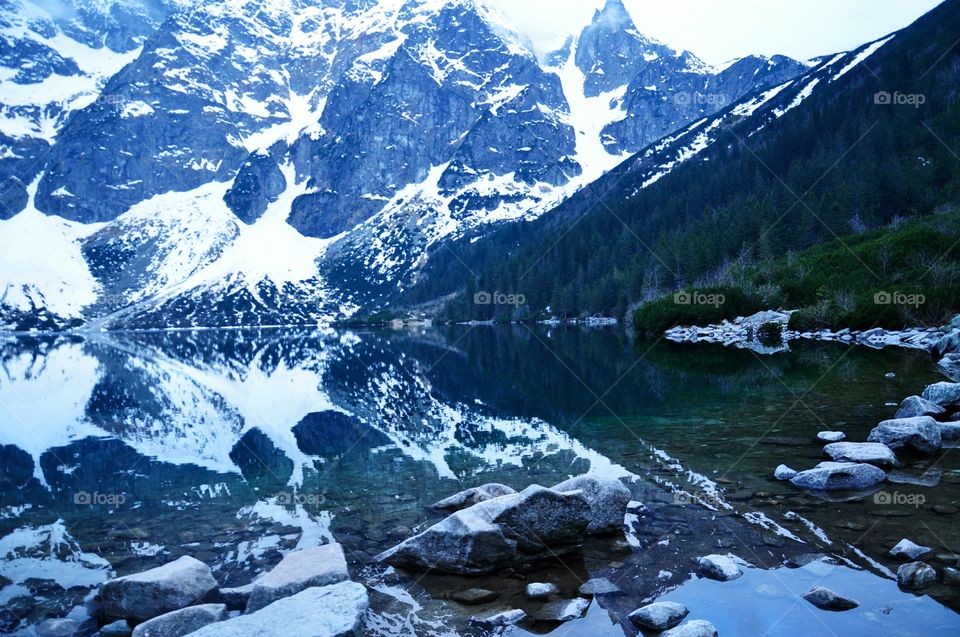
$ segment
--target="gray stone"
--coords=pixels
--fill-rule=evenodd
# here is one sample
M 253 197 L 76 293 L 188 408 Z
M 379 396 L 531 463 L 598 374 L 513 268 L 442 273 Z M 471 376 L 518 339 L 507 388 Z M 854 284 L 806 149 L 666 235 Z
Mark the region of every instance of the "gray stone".
M 628 617 L 636 627 L 653 631 L 663 631 L 677 626 L 689 613 L 688 609 L 681 604 L 674 602 L 656 602 L 640 608 L 630 613 Z
M 904 399 L 895 415 L 895 418 L 905 418 L 923 416 L 933 416 L 945 413 L 944 408 L 930 401 L 918 396 L 913 395 Z
M 100 637 L 130 637 L 132 634 L 132 629 L 126 621 L 127 620 L 118 620 L 100 628 Z
M 440 522 L 377 556 L 378 560 L 401 568 L 434 569 L 444 572 L 464 574 L 481 574 L 493 572 L 507 565 L 532 561 L 569 552 L 582 544 L 584 534 L 592 518 L 591 508 L 582 492 L 562 493 L 533 484 L 520 493 L 492 499 L 454 513 Z
M 903 539 L 889 551 L 889 556 L 910 560 L 916 560 L 921 557 L 929 554 L 933 552 L 932 548 L 919 545 L 907 539 Z
M 803 594 L 803 598 L 815 606 L 824 610 L 837 611 L 843 611 L 855 608 L 860 605 L 857 601 L 844 597 L 829 589 L 821 586 L 816 586 Z
M 246 609 L 248 613 L 258 610 L 279 599 L 290 596 L 308 588 L 324 586 L 349 580 L 349 574 L 343 550 L 339 544 L 334 543 L 289 553 L 270 571 L 259 578 L 254 582 Z
M 943 580 L 945 584 L 952 586 L 960 586 L 960 569 L 953 567 L 945 567 L 943 570 Z
M 693 620 L 684 624 L 663 632 L 660 637 L 718 637 L 718 632 L 714 625 L 707 621 L 703 620 Z
M 622 593 L 622 589 L 607 578 L 602 577 L 600 578 L 592 578 L 582 584 L 579 588 L 579 593 L 584 596 L 590 596 Z
M 898 465 L 898 459 L 890 448 L 881 443 L 868 442 L 864 443 L 850 442 L 839 442 L 826 445 L 823 452 L 836 462 L 865 463 L 889 467 Z
M 774 472 L 774 477 L 778 480 L 789 480 L 794 477 L 797 473 L 797 471 L 783 464 L 777 466 Z
M 125 619 L 138 623 L 166 613 L 203 602 L 216 595 L 217 583 L 207 565 L 189 556 L 184 556 L 174 561 L 147 571 L 111 580 L 104 584 L 95 598 L 96 613 L 105 620 Z
M 822 431 L 817 434 L 818 440 L 831 443 L 836 442 L 840 442 L 846 438 L 846 433 L 839 431 Z
M 791 483 L 800 488 L 818 491 L 839 490 L 851 490 L 866 489 L 884 480 L 886 476 L 884 471 L 872 465 L 861 463 L 848 463 L 822 462 L 812 469 L 800 472 L 791 479 Z
M 559 589 L 555 584 L 549 583 L 531 583 L 526 586 L 526 596 L 530 599 L 545 599 L 551 596 L 559 593 Z
M 942 423 L 939 423 L 940 432 L 942 441 L 946 441 L 953 442 L 960 441 L 960 422 L 946 422 Z
M 228 619 L 227 608 L 224 604 L 208 604 L 189 607 L 158 616 L 139 625 L 133 630 L 132 637 L 181 637 L 197 630 L 208 624 Z
M 254 635 L 274 635 L 281 634 L 285 637 L 359 637 L 362 633 L 363 621 L 368 605 L 367 591 L 362 585 L 352 582 L 342 582 L 326 586 L 309 588 L 290 597 L 278 600 L 257 611 L 203 627 L 190 635 L 194 637 L 248 637 Z
M 491 602 L 500 597 L 500 592 L 477 588 L 471 588 L 464 590 L 458 591 L 451 594 L 451 599 L 459 603 L 466 605 L 477 605 Z
M 928 587 L 936 581 L 936 571 L 930 566 L 923 562 L 915 561 L 900 566 L 897 571 L 897 576 L 898 584 L 904 588 L 914 590 Z
M 578 619 L 584 615 L 591 603 L 589 599 L 579 597 L 577 598 L 560 600 L 546 603 L 534 615 L 535 619 L 541 621 L 564 622 Z
M 587 529 L 587 534 L 603 534 L 623 532 L 625 514 L 627 506 L 631 499 L 631 493 L 620 480 L 584 475 L 567 480 L 555 485 L 553 489 L 560 492 L 581 491 L 591 508 L 592 518 Z
M 895 451 L 904 450 L 923 454 L 933 454 L 939 451 L 942 445 L 940 429 L 938 423 L 932 418 L 927 416 L 910 418 L 894 419 L 884 421 L 871 431 L 867 441 L 883 443 Z
M 490 483 L 461 491 L 455 494 L 441 500 L 433 504 L 432 508 L 441 511 L 457 511 L 474 505 L 475 504 L 505 495 L 510 495 L 516 493 L 514 489 L 506 485 L 495 483 Z
M 741 576 L 742 572 L 736 560 L 728 555 L 713 554 L 698 558 L 698 562 L 701 573 L 705 576 L 709 578 L 721 581 L 727 581 L 735 579 Z
M 485 617 L 470 617 L 470 624 L 488 630 L 514 625 L 525 619 L 527 615 L 523 610 L 517 609 L 513 609 L 504 611 Z
M 927 387 L 921 396 L 926 400 L 945 408 L 951 408 L 960 407 L 960 383 L 942 382 L 938 382 Z

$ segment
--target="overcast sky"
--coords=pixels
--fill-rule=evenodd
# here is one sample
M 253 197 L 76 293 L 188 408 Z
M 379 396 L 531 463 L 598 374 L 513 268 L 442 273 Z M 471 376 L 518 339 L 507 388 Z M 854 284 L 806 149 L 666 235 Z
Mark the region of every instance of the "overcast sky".
M 751 53 L 770 55 L 780 53 L 801 59 L 849 49 L 903 27 L 938 4 L 942 0 L 623 0 L 640 31 L 677 48 L 689 50 L 708 63 L 717 64 Z M 541 51 L 552 50 L 561 44 L 566 34 L 578 31 L 591 20 L 593 12 L 604 4 L 605 0 L 488 0 L 508 16 L 520 31 L 530 37 Z

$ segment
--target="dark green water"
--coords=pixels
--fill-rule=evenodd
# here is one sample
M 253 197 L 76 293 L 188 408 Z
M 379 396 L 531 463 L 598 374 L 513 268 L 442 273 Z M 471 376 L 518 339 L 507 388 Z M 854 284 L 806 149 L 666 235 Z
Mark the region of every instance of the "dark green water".
M 292 549 L 334 539 L 345 546 L 355 575 L 373 590 L 370 635 L 466 633 L 466 616 L 513 604 L 537 612 L 520 594 L 526 581 L 553 580 L 571 597 L 586 577 L 608 576 L 624 592 L 595 599 L 585 618 L 559 626 L 526 621 L 516 632 L 616 635 L 632 630 L 616 622 L 644 600 L 662 596 L 687 602 L 692 617 L 713 620 L 722 635 L 848 634 L 872 626 L 891 634 L 960 634 L 959 589 L 940 582 L 920 597 L 899 590 L 889 574 L 899 564 L 885 552 L 904 536 L 938 551 L 931 563 L 941 573 L 960 553 L 960 459 L 953 449 L 934 459 L 913 459 L 878 492 L 823 499 L 771 478 L 780 462 L 802 470 L 822 460 L 816 432 L 838 428 L 856 442 L 897 409 L 890 405 L 942 378 L 925 353 L 810 343 L 769 357 L 713 345 L 697 346 L 630 340 L 618 329 L 544 328 L 475 326 L 403 331 L 236 331 L 174 332 L 2 341 L 0 379 L 0 630 L 24 631 L 44 617 L 66 615 L 110 572 L 131 573 L 188 554 L 209 563 L 224 586 L 244 584 Z M 438 518 L 426 506 L 461 488 L 495 480 L 519 488 L 535 483 L 549 485 L 587 470 L 625 478 L 645 511 L 629 520 L 627 540 L 592 544 L 560 564 L 473 581 L 447 577 L 412 578 L 369 564 L 372 556 Z M 691 577 L 693 557 L 730 551 L 753 565 L 740 580 L 724 584 Z M 817 581 L 860 600 L 857 611 L 825 614 L 796 597 Z M 503 597 L 489 607 L 467 608 L 442 599 L 446 592 L 475 585 L 497 587 Z M 786 569 L 784 559 L 807 566 Z

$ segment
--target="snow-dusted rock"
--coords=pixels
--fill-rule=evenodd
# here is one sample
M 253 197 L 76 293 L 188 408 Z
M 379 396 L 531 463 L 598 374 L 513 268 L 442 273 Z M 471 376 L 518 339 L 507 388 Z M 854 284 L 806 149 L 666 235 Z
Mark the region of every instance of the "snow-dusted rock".
M 540 621 L 563 622 L 570 621 L 582 617 L 591 604 L 590 600 L 582 597 L 560 600 L 544 604 L 534 615 L 536 619 Z
M 274 635 L 281 634 L 285 637 L 355 637 L 361 634 L 364 616 L 368 606 L 367 590 L 361 585 L 353 582 L 342 582 L 326 586 L 309 588 L 289 597 L 278 600 L 255 612 L 243 615 L 221 622 L 210 624 L 190 634 L 193 637 L 248 637 L 252 635 Z
M 843 611 L 855 608 L 860 605 L 857 601 L 844 597 L 829 589 L 821 586 L 816 586 L 801 596 L 807 601 L 821 609 L 833 611 Z
M 622 593 L 622 589 L 606 577 L 592 578 L 585 582 L 579 587 L 578 592 L 584 596 L 590 596 L 610 594 Z
M 415 536 L 380 554 L 376 559 L 402 568 L 433 569 L 451 573 L 480 574 L 495 571 L 507 564 L 531 561 L 573 550 L 581 544 L 588 525 L 593 518 L 589 503 L 581 492 L 564 493 L 534 485 L 521 492 L 482 502 L 457 512 Z
M 910 560 L 915 560 L 929 554 L 934 550 L 929 547 L 922 546 L 913 542 L 908 539 L 904 538 L 888 552 L 890 556 Z
M 587 528 L 588 534 L 602 534 L 622 532 L 627 505 L 631 499 L 631 493 L 622 482 L 615 479 L 584 475 L 567 480 L 555 485 L 553 489 L 560 492 L 581 491 L 591 508 L 592 518 Z
M 822 431 L 817 434 L 818 440 L 831 443 L 836 442 L 840 442 L 846 438 L 846 433 L 839 431 Z
M 126 620 L 118 620 L 100 628 L 99 637 L 131 637 L 132 633 L 132 629 Z
M 551 596 L 559 593 L 559 589 L 554 583 L 546 583 L 536 582 L 534 583 L 529 583 L 526 587 L 525 591 L 527 599 L 545 599 Z
M 930 566 L 924 562 L 914 561 L 900 566 L 897 571 L 897 577 L 898 583 L 901 587 L 914 590 L 928 587 L 936 581 L 936 571 Z
M 728 581 L 740 577 L 743 573 L 737 561 L 729 555 L 710 554 L 699 558 L 698 562 L 701 573 L 707 577 L 721 581 Z
M 527 615 L 522 609 L 511 609 L 510 610 L 499 612 L 492 615 L 481 617 L 475 616 L 470 618 L 470 624 L 483 629 L 489 630 L 514 625 L 524 620 Z
M 516 493 L 514 489 L 506 485 L 495 483 L 491 483 L 467 489 L 443 499 L 433 504 L 432 508 L 441 511 L 457 511 L 481 502 L 505 495 L 510 495 Z
M 94 601 L 98 615 L 105 620 L 125 619 L 135 622 L 141 622 L 166 613 L 200 603 L 215 595 L 218 585 L 207 565 L 189 556 L 185 556 L 157 568 L 108 581 L 101 588 Z
M 811 469 L 802 471 L 792 478 L 791 482 L 799 488 L 822 491 L 833 490 L 855 490 L 868 488 L 884 480 L 886 476 L 885 472 L 881 469 L 872 465 L 863 463 L 849 463 L 823 462 Z
M 826 445 L 823 452 L 836 462 L 867 463 L 882 466 L 894 466 L 898 465 L 898 459 L 891 449 L 882 443 L 875 443 L 839 442 Z
M 945 413 L 946 409 L 930 401 L 919 396 L 914 395 L 904 399 L 895 415 L 895 418 L 908 418 L 922 416 L 934 416 Z
M 227 609 L 224 604 L 207 604 L 189 607 L 161 615 L 136 626 L 132 632 L 133 637 L 181 637 L 212 623 L 226 620 L 228 616 Z
M 922 394 L 924 399 L 944 408 L 955 408 L 960 407 L 960 383 L 944 382 L 937 382 L 926 387 Z
M 778 480 L 788 480 L 794 477 L 797 473 L 797 471 L 783 464 L 779 464 L 776 468 L 774 472 L 774 477 Z
M 677 626 L 689 613 L 688 609 L 681 604 L 674 602 L 654 602 L 638 609 L 629 614 L 628 617 L 636 627 L 658 632 Z
M 703 620 L 691 620 L 691 621 L 661 633 L 661 637 L 718 637 L 718 632 L 714 625 L 707 621 Z
M 324 586 L 341 582 L 349 579 L 346 561 L 342 548 L 339 544 L 334 543 L 289 553 L 270 571 L 259 578 L 254 583 L 246 609 L 248 613 L 258 610 L 279 599 L 290 596 L 307 588 Z
M 940 427 L 934 419 L 928 416 L 894 419 L 883 421 L 873 429 L 868 437 L 868 441 L 882 443 L 896 451 L 902 450 L 911 451 L 922 454 L 933 454 L 939 451 L 942 445 Z

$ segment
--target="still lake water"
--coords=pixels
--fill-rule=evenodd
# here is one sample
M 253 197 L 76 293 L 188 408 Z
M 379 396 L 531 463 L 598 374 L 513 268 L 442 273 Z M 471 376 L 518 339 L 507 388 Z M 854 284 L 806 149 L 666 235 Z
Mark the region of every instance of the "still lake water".
M 344 544 L 354 577 L 371 589 L 370 635 L 449 635 L 469 633 L 468 616 L 510 606 L 539 611 L 521 595 L 527 581 L 554 581 L 568 598 L 589 577 L 608 577 L 622 591 L 596 598 L 584 618 L 561 625 L 527 621 L 507 634 L 634 635 L 624 616 L 647 600 L 660 598 L 685 602 L 694 618 L 711 620 L 723 635 L 844 635 L 876 630 L 892 635 L 960 635 L 960 588 L 939 583 L 920 596 L 899 590 L 892 575 L 899 563 L 885 554 L 902 537 L 935 548 L 937 572 L 956 563 L 960 548 L 960 454 L 950 449 L 940 458 L 911 460 L 875 493 L 818 497 L 771 478 L 778 463 L 805 469 L 822 459 L 816 432 L 838 428 L 856 442 L 897 409 L 892 404 L 943 378 L 926 353 L 809 343 L 769 356 L 707 344 L 695 346 L 628 339 L 619 328 L 458 326 L 415 331 L 297 330 L 162 332 L 0 340 L 0 632 L 31 633 L 31 626 L 47 616 L 79 615 L 84 596 L 107 577 L 143 570 L 189 554 L 211 565 L 222 586 L 244 585 L 292 549 L 334 540 Z M 484 578 L 412 577 L 373 565 L 371 557 L 438 519 L 428 504 L 460 489 L 488 482 L 549 485 L 587 471 L 624 478 L 643 507 L 629 516 L 626 538 L 592 542 L 562 562 Z M 720 583 L 692 576 L 695 556 L 733 552 L 753 566 L 737 581 Z M 817 583 L 861 601 L 855 611 L 828 614 L 796 598 Z M 498 589 L 502 598 L 491 605 L 469 608 L 443 599 L 449 592 L 475 586 Z

